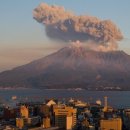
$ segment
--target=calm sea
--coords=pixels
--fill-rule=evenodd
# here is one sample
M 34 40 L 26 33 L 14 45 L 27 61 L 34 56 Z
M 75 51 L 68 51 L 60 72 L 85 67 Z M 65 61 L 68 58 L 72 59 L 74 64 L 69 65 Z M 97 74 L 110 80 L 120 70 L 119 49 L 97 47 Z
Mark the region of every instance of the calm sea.
M 73 90 L 50 90 L 32 89 L 22 89 L 12 90 L 14 89 L 5 90 L 1 89 L 0 92 L 0 103 L 15 103 L 15 102 L 20 100 L 25 101 L 44 101 L 44 99 L 55 98 L 61 99 L 59 100 L 73 98 L 83 100 L 83 101 L 95 103 L 97 99 L 98 100 L 101 100 L 103 104 L 104 100 L 104 96 L 107 96 L 108 98 L 108 102 L 110 106 L 117 107 L 130 107 L 130 91 L 95 91 L 77 90 L 79 91 Z M 15 97 L 16 95 L 17 99 L 18 100 L 12 100 L 12 97 Z

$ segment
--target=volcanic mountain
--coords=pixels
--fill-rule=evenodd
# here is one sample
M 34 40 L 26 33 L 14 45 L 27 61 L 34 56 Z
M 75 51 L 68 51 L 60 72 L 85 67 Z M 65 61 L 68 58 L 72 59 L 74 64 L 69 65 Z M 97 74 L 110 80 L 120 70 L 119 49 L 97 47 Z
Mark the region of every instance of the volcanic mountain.
M 121 51 L 117 51 L 101 52 L 97 51 L 89 50 L 83 47 L 70 46 L 62 49 L 52 54 L 40 59 L 34 61 L 28 64 L 15 68 L 11 70 L 0 73 L 0 86 L 3 87 L 29 87 L 33 88 L 54 89 L 60 89 L 81 88 L 89 90 L 130 90 L 130 56 L 125 53 L 126 52 Z

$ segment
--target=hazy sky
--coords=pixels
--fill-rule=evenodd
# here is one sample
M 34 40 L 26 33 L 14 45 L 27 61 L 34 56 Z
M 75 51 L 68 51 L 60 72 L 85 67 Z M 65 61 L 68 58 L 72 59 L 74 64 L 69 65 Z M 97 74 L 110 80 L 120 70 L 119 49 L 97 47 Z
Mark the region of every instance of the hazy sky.
M 109 19 L 113 21 L 120 29 L 122 32 L 124 36 L 124 40 L 120 43 L 119 49 L 125 51 L 130 54 L 130 44 L 129 46 L 130 40 L 130 28 L 129 30 L 130 24 L 130 20 L 129 16 L 130 8 L 130 0 L 107 0 L 109 1 L 103 0 L 69 0 L 1 0 L 0 3 L 0 71 L 1 71 L 12 68 L 16 66 L 24 64 L 29 62 L 33 60 L 44 56 L 50 53 L 55 51 L 60 48 L 58 44 L 52 44 L 50 40 L 46 37 L 44 30 L 44 27 L 38 23 L 33 19 L 32 12 L 34 8 L 38 6 L 41 2 L 44 2 L 50 4 L 60 5 L 65 7 L 65 9 L 73 12 L 78 15 L 82 14 L 84 15 L 88 15 L 95 16 L 101 19 Z

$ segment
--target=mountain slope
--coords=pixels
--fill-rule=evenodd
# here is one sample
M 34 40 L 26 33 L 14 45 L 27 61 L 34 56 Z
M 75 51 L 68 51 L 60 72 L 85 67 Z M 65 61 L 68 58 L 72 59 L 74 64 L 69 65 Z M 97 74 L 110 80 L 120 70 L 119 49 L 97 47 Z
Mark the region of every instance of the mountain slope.
M 124 51 L 101 52 L 94 51 L 90 50 L 88 50 L 82 47 L 70 46 L 71 47 L 66 47 L 48 56 L 38 60 L 32 62 L 23 66 L 18 67 L 13 69 L 14 70 L 7 71 L 0 73 L 0 86 L 3 87 L 11 86 L 12 87 L 22 87 L 55 88 L 82 88 L 92 90 L 117 89 L 126 90 L 130 90 L 130 56 L 123 52 Z

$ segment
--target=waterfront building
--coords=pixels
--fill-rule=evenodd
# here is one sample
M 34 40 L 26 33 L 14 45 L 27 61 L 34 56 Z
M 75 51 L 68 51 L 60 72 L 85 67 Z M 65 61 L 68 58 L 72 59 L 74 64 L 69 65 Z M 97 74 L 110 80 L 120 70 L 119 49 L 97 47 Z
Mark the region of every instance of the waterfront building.
M 60 128 L 67 129 L 68 130 L 73 128 L 76 124 L 76 117 L 77 109 L 75 109 L 72 107 L 64 106 L 66 105 L 62 106 L 63 105 L 57 106 L 57 105 L 53 107 L 54 114 L 55 118 L 55 126 L 58 126 Z

